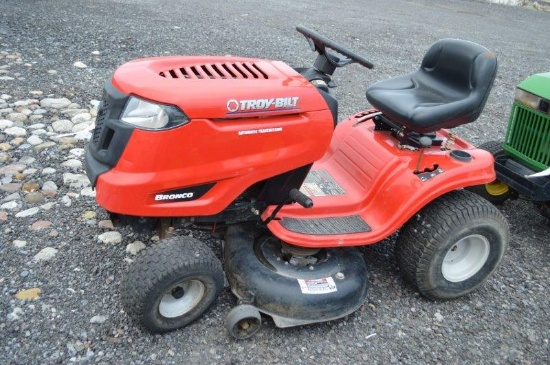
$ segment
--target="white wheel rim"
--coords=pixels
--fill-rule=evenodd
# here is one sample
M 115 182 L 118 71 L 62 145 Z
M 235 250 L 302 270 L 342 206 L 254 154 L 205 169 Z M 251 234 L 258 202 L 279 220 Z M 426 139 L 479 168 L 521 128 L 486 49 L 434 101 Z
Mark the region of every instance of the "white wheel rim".
M 451 282 L 460 282 L 468 279 L 475 275 L 484 265 L 489 257 L 490 247 L 488 239 L 482 235 L 474 234 L 463 238 L 454 244 L 445 256 L 441 267 L 442 273 L 445 279 Z
M 159 305 L 159 312 L 163 317 L 170 318 L 178 317 L 187 313 L 193 309 L 200 301 L 204 295 L 205 291 L 205 286 L 200 280 L 188 280 L 175 285 L 163 295 Z

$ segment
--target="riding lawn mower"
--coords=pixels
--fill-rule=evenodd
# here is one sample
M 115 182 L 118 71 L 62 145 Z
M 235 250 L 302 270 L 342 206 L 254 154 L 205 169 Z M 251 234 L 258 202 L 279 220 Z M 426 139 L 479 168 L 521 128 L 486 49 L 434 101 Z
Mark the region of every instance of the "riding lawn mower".
M 490 140 L 478 146 L 494 154 L 497 179 L 487 184 L 476 186 L 469 188 L 496 205 L 503 204 L 506 200 L 519 198 L 532 201 L 539 212 L 545 217 L 550 219 L 550 72 L 532 75 L 520 83 L 517 88 L 504 141 L 500 140 Z
M 488 201 L 464 188 L 492 183 L 495 179 L 492 155 L 452 133 L 449 129 L 475 121 L 483 110 L 497 72 L 496 55 L 478 44 L 453 38 L 437 41 L 429 48 L 418 71 L 372 84 L 365 95 L 372 108 L 360 111 L 339 122 L 333 75 L 336 69 L 355 63 L 370 70 L 372 63 L 338 43 L 304 26 L 296 27 L 317 54 L 313 67 L 293 68 L 281 61 L 223 56 L 175 56 L 139 59 L 120 66 L 105 86 L 93 134 L 86 151 L 86 172 L 96 191 L 96 201 L 115 218 L 139 228 L 156 228 L 165 238 L 141 252 L 121 281 L 121 299 L 126 313 L 151 332 L 160 333 L 183 327 L 199 317 L 215 300 L 223 288 L 225 277 L 239 304 L 226 316 L 226 327 L 236 339 L 251 337 L 261 326 L 261 314 L 270 316 L 277 327 L 288 327 L 338 319 L 355 311 L 366 301 L 368 282 L 367 264 L 358 247 L 375 244 L 397 233 L 396 259 L 405 279 L 426 298 L 446 300 L 463 296 L 479 288 L 499 266 L 508 244 L 508 225 L 502 214 Z M 173 227 L 206 227 L 223 239 L 223 258 L 217 257 L 208 245 L 190 236 L 164 235 Z

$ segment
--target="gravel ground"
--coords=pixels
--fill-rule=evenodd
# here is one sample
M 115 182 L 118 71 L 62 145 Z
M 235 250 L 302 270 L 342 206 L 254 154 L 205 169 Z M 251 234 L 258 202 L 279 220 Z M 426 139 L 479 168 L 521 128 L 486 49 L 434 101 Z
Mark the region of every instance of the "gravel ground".
M 481 290 L 458 300 L 437 303 L 422 298 L 403 281 L 394 263 L 392 238 L 363 250 L 369 266 L 371 284 L 367 303 L 356 313 L 337 321 L 288 329 L 277 329 L 267 317 L 261 332 L 248 341 L 234 341 L 223 328 L 224 317 L 236 301 L 227 288 L 207 314 L 186 328 L 161 336 L 142 332 L 121 309 L 118 291 L 120 277 L 138 249 L 155 242 L 155 236 L 139 235 L 126 228 L 113 228 L 106 213 L 94 202 L 94 194 L 84 176 L 82 153 L 93 122 L 102 86 L 116 66 L 136 57 L 170 54 L 226 54 L 281 59 L 293 65 L 310 64 L 314 57 L 293 27 L 298 24 L 310 26 L 356 50 L 375 63 L 373 72 L 354 65 L 336 74 L 342 117 L 367 106 L 363 92 L 369 83 L 415 69 L 429 45 L 439 38 L 454 37 L 476 41 L 497 52 L 501 65 L 485 111 L 477 123 L 456 129 L 458 133 L 476 143 L 503 137 L 515 85 L 531 73 L 550 71 L 548 34 L 550 13 L 541 10 L 497 5 L 475 1 L 403 0 L 334 2 L 322 0 L 241 1 L 109 0 L 34 1 L 2 0 L 0 7 L 0 364 L 98 363 L 103 364 L 249 364 L 262 363 L 285 364 L 422 363 L 459 364 L 550 364 L 549 330 L 550 246 L 548 221 L 536 213 L 529 202 L 509 201 L 501 208 L 511 225 L 510 247 L 503 265 Z M 208 239 L 219 255 L 219 241 Z

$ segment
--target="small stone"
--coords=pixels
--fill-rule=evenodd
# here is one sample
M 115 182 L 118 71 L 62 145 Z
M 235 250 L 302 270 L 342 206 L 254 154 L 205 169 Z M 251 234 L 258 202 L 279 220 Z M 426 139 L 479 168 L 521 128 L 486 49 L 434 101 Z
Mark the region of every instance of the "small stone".
M 0 130 L 2 130 L 13 126 L 14 125 L 13 121 L 4 119 L 0 119 Z
M 16 299 L 23 300 L 33 300 L 38 299 L 41 293 L 41 292 L 40 288 L 32 288 L 30 289 L 22 290 L 18 292 L 15 296 Z
M 64 173 L 63 176 L 63 181 L 64 185 L 68 185 L 72 188 L 83 188 L 90 185 L 90 181 L 88 179 L 86 175 L 82 174 Z
M 8 143 L 0 143 L 0 151 L 7 151 L 11 149 L 13 147 Z
M 27 242 L 23 240 L 15 240 L 14 239 L 13 244 L 16 248 L 22 248 L 26 246 Z
M 45 168 L 44 168 L 41 173 L 43 175 L 47 175 L 54 174 L 56 171 L 56 169 L 49 167 Z
M 25 201 L 30 204 L 34 204 L 39 203 L 45 200 L 45 196 L 42 193 L 38 192 L 31 192 L 24 196 Z
M 11 158 L 9 154 L 4 152 L 0 152 L 0 163 L 7 163 Z
M 92 51 L 91 54 L 96 55 L 100 55 L 100 51 L 94 50 L 96 51 Z
M 74 67 L 84 69 L 82 68 L 87 68 L 87 65 L 80 61 L 78 61 L 73 64 Z
M 72 132 L 75 133 L 86 131 L 90 126 L 90 122 L 82 122 L 84 123 L 79 123 L 74 125 L 72 129 Z
M 18 307 L 16 307 L 12 312 L 7 315 L 7 320 L 10 321 L 14 321 L 19 319 L 21 315 L 23 315 L 24 314 L 22 309 Z
M 28 192 L 34 192 L 39 190 L 40 189 L 40 185 L 38 183 L 34 182 L 28 182 L 24 184 L 23 183 L 22 189 L 23 191 Z
M 46 210 L 50 210 L 55 204 L 55 202 L 49 202 L 51 203 L 47 203 L 40 206 L 41 209 Z
M 52 247 L 47 247 L 43 249 L 40 252 L 34 256 L 34 261 L 38 262 L 41 261 L 46 261 L 50 260 L 55 257 L 56 253 L 57 255 L 58 250 Z
M 25 139 L 21 137 L 17 137 L 13 139 L 10 143 L 15 146 L 18 146 L 22 144 L 25 140 Z
M 39 115 L 46 114 L 48 112 L 47 109 L 37 108 L 39 109 L 35 109 L 33 112 L 34 115 Z
M 42 139 L 41 139 L 36 135 L 32 135 L 27 139 L 27 143 L 28 143 L 33 146 L 39 145 L 40 144 L 44 142 Z
M 0 221 L 7 221 L 8 219 L 8 213 L 4 211 L 0 211 Z
M 78 160 L 75 159 L 71 159 L 61 163 L 61 166 L 72 169 L 78 169 L 82 167 L 82 162 Z
M 57 74 L 57 71 L 55 70 L 48 70 L 47 73 L 51 75 L 53 75 Z
M 35 146 L 35 150 L 40 151 L 56 145 L 56 143 L 54 142 L 46 142 L 39 145 Z
M 42 119 L 44 117 L 41 115 L 31 115 L 30 117 L 29 115 L 29 120 L 32 122 Z
M 75 108 L 71 108 L 69 109 L 65 109 L 61 112 L 62 114 L 71 118 L 79 114 L 85 113 L 89 113 L 87 109 Z
M 143 242 L 139 241 L 135 241 L 135 242 L 128 244 L 126 248 L 126 252 L 132 254 L 130 255 L 135 255 L 141 251 L 142 250 L 146 248 L 145 244 Z
M 15 217 L 20 218 L 22 218 L 32 216 L 39 212 L 39 208 L 38 207 L 34 207 L 20 212 L 15 215 Z
M 50 228 L 52 224 L 52 222 L 50 221 L 41 220 L 36 222 L 31 225 L 31 230 L 36 231 L 44 229 Z
M 57 237 L 59 235 L 58 231 L 54 230 L 52 230 L 49 234 L 50 237 Z
M 64 206 L 69 207 L 72 205 L 72 202 L 69 196 L 66 195 L 62 197 L 60 201 Z
M 72 131 L 73 123 L 69 120 L 58 120 L 52 123 L 52 127 L 55 132 L 70 132 Z
M 113 224 L 111 220 L 103 220 L 98 223 L 98 227 L 101 229 L 113 230 L 114 228 Z
M 72 137 L 61 137 L 60 139 L 59 137 L 59 143 L 62 145 L 66 145 L 70 147 L 68 148 L 73 148 L 78 142 L 79 141 Z
M 21 198 L 19 192 L 15 192 L 10 194 L 1 200 L 3 202 L 7 202 L 16 200 L 20 200 Z
M 102 242 L 106 244 L 117 244 L 121 242 L 122 242 L 122 236 L 119 232 L 113 231 L 109 231 L 111 232 L 105 232 L 98 236 L 98 239 Z
M 94 197 L 96 196 L 96 192 L 93 188 L 89 187 L 87 187 L 81 190 L 81 195 L 83 196 L 90 197 Z
M 95 219 L 97 215 L 96 212 L 92 211 L 85 211 L 83 215 L 83 218 L 86 220 Z
M 434 318 L 438 321 L 440 322 L 444 320 L 444 319 L 443 315 L 439 312 L 437 312 L 434 314 Z
M 18 191 L 21 190 L 22 186 L 22 184 L 20 183 L 8 183 L 6 184 L 0 185 L 0 191 L 8 192 L 9 193 L 13 193 Z
M 10 120 L 16 123 L 24 123 L 28 118 L 26 117 L 28 116 L 23 113 L 11 113 L 6 116 L 6 119 Z
M 29 156 L 24 156 L 20 158 L 18 162 L 22 164 L 27 165 L 31 164 L 37 160 L 33 157 Z
M 25 136 L 27 133 L 27 131 L 23 128 L 15 126 L 14 127 L 6 128 L 4 131 L 5 134 L 13 136 Z
M 87 113 L 80 113 L 71 118 L 71 120 L 74 124 L 85 123 L 83 122 L 88 122 L 91 120 L 91 116 L 90 114 L 86 112 Z
M 19 173 L 17 173 L 13 176 L 15 180 L 20 181 L 24 180 L 26 177 L 27 176 L 23 173 L 17 172 Z
M 84 148 L 74 148 L 70 150 L 69 153 L 75 156 L 80 157 L 84 156 L 85 154 L 86 153 Z
M 102 324 L 106 322 L 108 318 L 108 316 L 102 315 L 96 315 L 90 319 L 90 323 L 93 324 Z
M 26 166 L 23 164 L 13 164 L 0 168 L 0 174 L 6 174 L 15 172 L 19 172 L 23 170 Z
M 71 103 L 71 101 L 66 98 L 45 98 L 40 101 L 40 105 L 44 108 L 49 108 L 60 109 L 68 107 Z
M 15 210 L 15 209 L 19 208 L 19 203 L 16 201 L 10 201 L 5 203 L 0 206 L 1 209 L 11 210 Z

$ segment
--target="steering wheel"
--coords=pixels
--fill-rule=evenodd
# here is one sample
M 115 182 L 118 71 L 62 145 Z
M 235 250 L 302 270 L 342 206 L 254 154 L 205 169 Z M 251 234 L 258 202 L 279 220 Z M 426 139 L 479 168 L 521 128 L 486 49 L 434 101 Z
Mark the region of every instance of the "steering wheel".
M 305 36 L 313 50 L 317 52 L 327 60 L 329 64 L 335 68 L 338 67 L 343 67 L 353 62 L 355 62 L 369 69 L 373 69 L 374 64 L 352 51 L 340 45 L 328 38 L 306 27 L 300 25 L 296 27 L 297 31 Z M 341 55 L 345 56 L 347 58 L 341 58 L 333 53 L 328 52 L 327 48 L 337 52 Z

